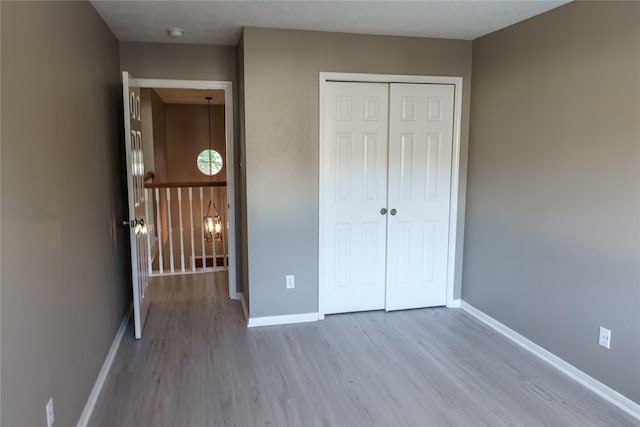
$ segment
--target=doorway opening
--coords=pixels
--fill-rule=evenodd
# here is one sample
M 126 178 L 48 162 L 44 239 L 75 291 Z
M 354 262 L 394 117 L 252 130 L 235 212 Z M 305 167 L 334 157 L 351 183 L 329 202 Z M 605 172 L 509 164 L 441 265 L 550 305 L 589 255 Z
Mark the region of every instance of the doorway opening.
M 229 297 L 237 300 L 239 295 L 236 288 L 235 261 L 233 102 L 231 82 L 188 81 L 135 79 L 140 88 L 140 110 L 144 157 L 144 188 L 147 220 L 146 235 L 147 257 L 145 264 L 149 277 L 227 271 Z

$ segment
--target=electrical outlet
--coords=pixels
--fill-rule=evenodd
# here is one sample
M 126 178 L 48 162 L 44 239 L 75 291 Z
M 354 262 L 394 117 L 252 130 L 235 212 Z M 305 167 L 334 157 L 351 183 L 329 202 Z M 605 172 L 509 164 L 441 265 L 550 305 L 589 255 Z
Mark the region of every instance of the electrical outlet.
M 603 327 L 600 327 L 599 332 L 599 345 L 600 345 L 608 349 L 610 349 L 611 337 L 611 332 L 610 330 Z
M 46 414 L 47 426 L 49 427 L 53 427 L 55 421 L 54 410 L 54 406 L 52 396 L 48 401 L 46 405 Z
M 291 289 L 295 288 L 295 282 L 294 275 L 287 275 L 286 278 L 286 287 L 287 289 Z

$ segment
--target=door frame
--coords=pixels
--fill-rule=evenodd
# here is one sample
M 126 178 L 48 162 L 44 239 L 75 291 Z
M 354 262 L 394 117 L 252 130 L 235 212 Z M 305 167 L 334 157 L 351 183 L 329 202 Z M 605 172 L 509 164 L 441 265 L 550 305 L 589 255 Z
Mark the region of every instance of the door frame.
M 236 232 L 235 215 L 236 211 L 235 188 L 235 150 L 234 125 L 233 85 L 231 81 L 182 80 L 166 79 L 155 79 L 135 78 L 140 88 L 198 89 L 224 90 L 225 104 L 225 134 L 227 195 L 227 216 L 229 225 L 228 238 L 228 263 L 229 297 L 234 300 L 240 300 L 240 295 L 237 290 L 236 265 Z
M 323 258 L 323 250 L 325 243 L 323 226 L 326 215 L 324 211 L 322 196 L 324 192 L 324 184 L 326 172 L 324 161 L 324 138 L 326 95 L 327 82 L 377 83 L 389 83 L 445 84 L 454 86 L 454 99 L 453 136 L 449 222 L 446 289 L 446 306 L 450 308 L 459 307 L 459 302 L 455 297 L 455 284 L 458 279 L 456 268 L 462 257 L 462 252 L 457 250 L 457 238 L 458 230 L 462 231 L 464 224 L 459 224 L 458 217 L 464 218 L 464 204 L 458 203 L 460 196 L 465 196 L 464 189 L 460 190 L 460 178 L 466 176 L 466 164 L 462 167 L 460 158 L 461 146 L 462 96 L 463 78 L 452 76 L 425 76 L 330 72 L 319 72 L 319 191 L 318 195 L 319 209 L 319 254 L 318 315 L 319 319 L 324 319 L 324 293 L 323 289 L 324 279 L 323 266 L 325 262 Z

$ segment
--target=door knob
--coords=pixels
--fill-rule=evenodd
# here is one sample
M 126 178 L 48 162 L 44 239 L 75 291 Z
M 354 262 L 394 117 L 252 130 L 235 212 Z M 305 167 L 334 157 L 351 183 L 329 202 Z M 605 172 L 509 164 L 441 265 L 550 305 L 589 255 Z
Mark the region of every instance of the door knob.
M 390 213 L 392 216 L 396 215 L 397 211 L 396 209 L 391 209 Z
M 121 223 L 121 225 L 130 227 L 134 227 L 137 225 L 144 226 L 145 223 L 144 218 L 139 219 L 135 218 L 137 219 L 129 220 L 123 220 Z
M 380 213 L 381 215 L 385 215 L 387 213 L 387 209 L 386 208 L 382 208 L 381 210 L 380 208 Z

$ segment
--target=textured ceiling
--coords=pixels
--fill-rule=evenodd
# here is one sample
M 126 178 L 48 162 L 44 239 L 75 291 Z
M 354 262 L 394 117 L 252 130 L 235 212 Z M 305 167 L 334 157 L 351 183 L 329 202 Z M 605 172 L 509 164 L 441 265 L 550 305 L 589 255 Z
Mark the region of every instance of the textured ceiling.
M 482 0 L 468 1 L 242 1 L 107 1 L 91 0 L 92 3 L 119 40 L 124 41 L 163 42 L 228 45 L 237 45 L 243 26 L 389 35 L 463 39 L 470 40 L 508 26 L 566 3 L 568 1 L 520 1 L 508 0 L 486 1 Z M 168 27 L 179 27 L 185 30 L 183 38 L 172 38 L 167 33 Z

